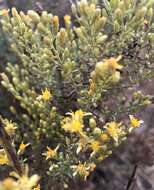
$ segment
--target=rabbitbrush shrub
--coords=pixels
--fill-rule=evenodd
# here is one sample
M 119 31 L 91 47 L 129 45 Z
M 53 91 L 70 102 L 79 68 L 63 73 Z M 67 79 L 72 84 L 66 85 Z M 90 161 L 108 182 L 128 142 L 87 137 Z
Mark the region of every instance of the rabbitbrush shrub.
M 153 10 L 154 0 L 114 0 L 98 2 L 95 0 L 86 1 L 82 0 L 72 5 L 72 17 L 68 15 L 64 16 L 65 29 L 59 26 L 59 18 L 44 11 L 39 15 L 35 12 L 31 10 L 26 14 L 22 12 L 18 13 L 14 7 L 11 12 L 4 10 L 1 12 L 3 29 L 13 52 L 17 55 L 20 61 L 16 64 L 8 63 L 6 68 L 6 72 L 1 74 L 2 80 L 1 84 L 13 95 L 14 99 L 20 106 L 20 110 L 14 106 L 10 106 L 10 110 L 14 116 L 12 120 L 1 118 L 5 131 L 9 135 L 21 161 L 21 166 L 25 165 L 29 165 L 29 169 L 30 175 L 37 173 L 40 177 L 40 185 L 37 185 L 38 177 L 34 175 L 28 179 L 27 170 L 20 173 L 16 180 L 9 178 L 0 183 L 0 190 L 20 190 L 41 189 L 45 190 L 54 189 L 62 189 L 67 187 L 76 180 L 82 178 L 85 180 L 95 168 L 97 163 L 103 160 L 112 154 L 112 150 L 124 141 L 133 128 L 139 127 L 142 121 L 133 116 L 137 111 L 145 106 L 150 104 L 152 96 L 143 95 L 141 91 L 138 91 L 140 83 L 147 82 L 153 77 L 154 65 L 153 43 L 154 39 Z M 6 148 L 3 142 L 4 149 L 1 149 L 0 160 L 1 165 L 10 164 L 15 167 L 10 161 L 10 155 L 6 152 Z

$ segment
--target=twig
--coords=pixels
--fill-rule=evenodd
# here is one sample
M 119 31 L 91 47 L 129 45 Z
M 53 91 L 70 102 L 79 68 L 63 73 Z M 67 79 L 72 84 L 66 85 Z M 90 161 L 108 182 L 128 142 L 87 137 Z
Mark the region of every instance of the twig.
M 134 180 L 137 169 L 138 166 L 136 164 L 133 169 L 132 173 L 129 179 L 125 190 L 129 190 Z

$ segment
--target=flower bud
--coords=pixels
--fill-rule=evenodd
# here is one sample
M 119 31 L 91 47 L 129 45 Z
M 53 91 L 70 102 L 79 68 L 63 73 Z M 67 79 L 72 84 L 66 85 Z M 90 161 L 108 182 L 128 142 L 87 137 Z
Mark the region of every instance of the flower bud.
M 145 17 L 147 10 L 147 8 L 145 7 L 143 7 L 139 10 L 138 11 L 135 16 L 136 20 L 139 20 Z
M 100 18 L 101 16 L 101 9 L 100 8 L 96 8 L 95 12 L 95 16 L 96 18 Z
M 119 82 L 120 78 L 120 71 L 119 73 L 118 71 L 114 73 L 111 77 L 112 82 L 115 83 Z
M 120 1 L 118 7 L 122 12 L 124 14 L 126 7 L 126 6 L 124 2 L 125 1 Z
M 24 12 L 21 11 L 20 14 L 21 19 L 24 21 L 26 20 L 26 14 L 25 16 Z
M 66 41 L 67 36 L 67 32 L 66 32 L 65 28 L 61 28 L 59 34 L 59 39 L 62 46 Z
M 28 14 L 28 15 L 35 23 L 39 23 L 40 19 L 40 17 L 35 11 L 29 10 L 27 14 Z
M 74 2 L 71 7 L 72 12 L 75 16 L 77 13 L 76 4 L 75 6 Z
M 27 28 L 25 24 L 25 23 L 22 22 L 20 26 L 21 30 L 22 33 L 27 32 Z
M 149 33 L 148 36 L 149 39 L 153 41 L 154 41 L 154 33 Z
M 89 126 L 92 128 L 95 128 L 96 126 L 96 122 L 94 118 L 90 118 L 89 122 Z
M 104 75 L 108 74 L 109 69 L 107 64 L 102 62 L 98 62 L 95 67 L 95 69 L 96 75 L 101 76 L 106 76 Z
M 12 13 L 13 17 L 19 17 L 19 15 L 15 7 L 12 8 Z
M 134 92 L 132 97 L 134 101 L 135 100 L 138 99 L 142 96 L 142 92 L 141 91 L 137 91 L 135 92 Z
M 10 106 L 10 110 L 12 114 L 13 113 L 15 116 L 17 114 L 16 109 L 12 106 Z
M 114 32 L 117 32 L 115 33 L 119 32 L 120 28 L 120 26 L 117 20 L 114 21 L 113 29 L 114 27 Z
M 49 46 L 51 44 L 51 40 L 48 36 L 44 36 L 43 40 L 45 44 L 45 45 Z
M 17 86 L 21 83 L 20 82 L 18 78 L 17 77 L 13 77 L 13 79 L 12 79 L 14 84 Z
M 86 12 L 88 6 L 89 9 L 87 0 L 82 0 L 79 2 L 77 2 L 77 6 L 79 10 L 79 11 L 81 14 L 86 16 L 85 12 Z M 85 9 L 86 9 L 86 10 L 85 11 Z
M 144 106 L 147 106 L 151 104 L 152 102 L 149 100 L 145 100 L 143 103 Z
M 122 9 L 117 8 L 115 11 L 115 19 L 119 22 L 121 23 L 123 19 L 123 14 L 121 10 Z
M 70 15 L 65 15 L 64 18 L 64 20 L 66 28 L 68 28 L 69 27 L 71 23 L 71 19 Z
M 90 76 L 92 79 L 93 80 L 97 79 L 96 78 L 96 74 L 95 71 L 92 71 L 90 75 Z
M 15 52 L 19 51 L 18 50 L 17 47 L 15 43 L 12 43 L 11 45 L 11 49 Z
M 45 11 L 43 11 L 41 16 L 41 20 L 43 24 L 45 24 L 50 23 L 53 16 L 51 15 L 53 14 L 49 14 Z
M 96 127 L 93 132 L 95 135 L 101 135 L 102 131 L 100 128 Z
M 23 90 L 26 91 L 29 89 L 29 86 L 27 82 L 25 80 L 24 83 L 23 81 L 21 85 Z
M 6 81 L 4 82 L 9 84 L 9 80 L 6 74 L 5 73 L 1 73 L 1 78 L 2 76 L 3 81 Z
M 102 133 L 100 136 L 101 140 L 104 141 L 109 141 L 109 137 L 106 133 Z
M 107 39 L 107 35 L 101 35 L 103 34 L 97 36 L 99 37 L 96 38 L 96 42 L 99 44 L 105 43 L 103 42 Z
M 98 32 L 105 26 L 107 19 L 106 17 L 102 17 L 97 21 L 96 22 L 95 28 L 94 28 L 96 32 Z
M 58 32 L 59 28 L 59 17 L 58 16 L 54 16 L 52 19 L 53 28 L 53 32 L 56 34 Z
M 83 38 L 82 28 L 80 27 L 76 28 L 75 26 L 74 29 L 74 30 L 78 37 Z
M 43 24 L 42 23 L 38 23 L 37 25 L 37 29 L 41 32 L 44 32 L 45 30 L 45 28 Z
M 8 88 L 9 87 L 8 83 L 7 83 L 3 81 L 1 81 L 2 86 L 6 88 Z

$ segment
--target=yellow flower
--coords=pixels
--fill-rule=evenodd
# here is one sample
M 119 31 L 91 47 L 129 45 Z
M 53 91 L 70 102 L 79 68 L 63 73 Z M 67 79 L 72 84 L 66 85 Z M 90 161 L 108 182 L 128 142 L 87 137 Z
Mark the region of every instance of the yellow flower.
M 4 156 L 0 155 L 0 165 L 8 165 L 8 161 L 9 163 L 7 156 Z
M 107 123 L 104 128 L 106 128 L 107 131 L 110 136 L 117 142 L 122 133 L 121 127 L 121 123 L 111 122 L 109 123 Z
M 22 142 L 19 147 L 18 154 L 23 154 L 26 148 L 27 147 L 31 144 L 29 143 L 25 144 Z
M 48 159 L 56 157 L 58 148 L 59 148 L 59 144 L 55 149 L 51 149 L 51 148 L 47 146 L 47 150 L 44 154 L 43 152 L 43 155 L 46 156 L 46 160 L 48 160 Z
M 105 62 L 106 63 L 108 64 L 109 68 L 113 69 L 111 70 L 116 70 L 116 69 L 120 70 L 124 67 L 117 62 L 123 57 L 121 55 L 119 56 L 117 58 L 111 57 L 110 59 L 106 59 Z
M 77 120 L 73 120 L 72 123 L 72 127 L 71 125 L 72 129 L 72 132 L 78 132 L 78 133 L 82 132 L 83 126 L 84 125 Z
M 32 190 L 40 190 L 40 185 L 39 184 Z
M 73 176 L 76 176 L 78 174 L 83 177 L 84 177 L 84 179 L 85 181 L 88 175 L 89 177 L 89 173 L 90 174 L 88 170 L 90 169 L 89 165 L 87 168 L 86 163 L 86 162 L 83 164 L 80 163 L 77 165 L 70 166 L 76 171 L 73 173 Z
M 110 57 L 112 58 L 106 59 L 102 62 L 98 62 L 96 65 L 95 69 L 95 73 L 92 72 L 91 74 L 92 76 L 92 81 L 96 81 L 97 77 L 95 76 L 102 76 L 100 77 L 109 76 L 113 76 L 111 75 L 117 71 L 115 70 L 120 70 L 124 67 L 117 62 L 121 59 L 121 56 L 118 56 L 118 58 Z
M 57 26 L 58 24 L 59 26 L 59 17 L 58 16 L 54 16 L 52 22 L 53 20 L 53 24 Z
M 131 127 L 135 128 L 140 127 L 140 125 L 144 122 L 142 120 L 138 120 L 138 119 L 131 115 L 130 114 L 129 119 L 130 117 Z
M 29 172 L 27 165 L 24 170 L 24 174 L 21 176 L 16 172 L 10 172 L 10 176 L 16 179 L 17 180 L 13 180 L 16 182 L 16 188 L 14 189 L 9 189 L 12 190 L 31 190 L 38 184 L 39 176 L 35 174 L 29 177 L 28 172 L 29 174 Z
M 94 91 L 95 93 L 96 87 L 96 85 L 91 79 L 89 88 L 88 93 L 89 96 L 93 95 Z
M 9 163 L 10 163 L 6 153 L 5 153 L 4 149 L 1 149 L 0 152 L 0 165 L 9 165 Z
M 11 178 L 7 178 L 3 180 L 5 181 L 2 182 L 2 190 L 4 188 L 6 190 L 13 190 L 17 188 L 17 184 L 16 181 Z
M 5 16 L 9 16 L 8 15 L 9 10 L 8 9 L 4 9 L 1 11 L 1 15 L 7 17 Z
M 102 133 L 100 136 L 100 138 L 101 140 L 107 142 L 105 141 L 109 141 L 110 138 L 109 137 L 106 133 Z
M 70 132 L 71 133 L 78 133 L 82 135 L 83 136 L 85 136 L 83 132 L 83 128 L 84 126 L 83 121 L 83 117 L 87 115 L 92 115 L 89 113 L 85 113 L 81 110 L 77 110 L 76 112 L 68 113 L 66 113 L 72 117 L 67 117 L 63 119 L 62 124 L 62 128 L 66 131 Z
M 12 121 L 4 120 L 5 128 L 6 131 L 9 136 L 13 135 L 14 134 L 17 127 L 15 125 Z
M 63 129 L 68 132 L 73 133 L 77 133 L 81 135 L 81 136 L 85 136 L 84 131 L 83 133 L 83 129 L 84 125 L 77 120 L 71 120 L 70 122 L 66 123 L 63 125 L 62 126 Z
M 64 18 L 65 23 L 70 23 L 71 18 L 70 15 L 65 15 Z
M 72 120 L 77 120 L 82 123 L 83 121 L 83 117 L 89 115 L 91 115 L 91 113 L 88 113 L 84 112 L 80 109 L 76 111 L 71 113 L 67 113 L 67 114 L 72 116 Z
M 53 96 L 52 95 L 48 89 L 46 87 L 45 91 L 42 91 L 42 99 L 46 101 L 51 100 L 49 99 Z
M 36 187 L 36 183 L 37 184 L 39 179 L 38 175 L 34 174 L 36 175 L 34 175 L 30 177 L 29 177 L 25 175 L 23 175 L 23 176 L 19 178 L 18 182 L 22 188 L 20 189 L 32 189 L 35 185 Z
M 101 147 L 100 142 L 96 140 L 95 140 L 93 141 L 92 141 L 90 145 L 91 149 L 95 152 L 98 152 Z

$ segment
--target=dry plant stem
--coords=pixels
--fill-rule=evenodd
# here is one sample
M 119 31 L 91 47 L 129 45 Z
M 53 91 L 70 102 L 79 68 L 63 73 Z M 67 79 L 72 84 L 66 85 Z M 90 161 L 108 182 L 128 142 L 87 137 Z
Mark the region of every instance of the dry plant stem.
M 132 183 L 134 182 L 135 176 L 137 169 L 138 166 L 136 164 L 133 169 L 132 173 L 129 179 L 125 190 L 130 190 Z
M 20 162 L 18 157 L 16 153 L 15 152 L 14 148 L 12 146 L 10 141 L 10 137 L 9 137 L 1 123 L 1 120 L 0 123 L 0 143 L 5 150 L 8 156 L 8 157 L 13 165 L 13 166 L 16 170 L 19 175 L 22 176 L 23 172 L 23 169 Z

